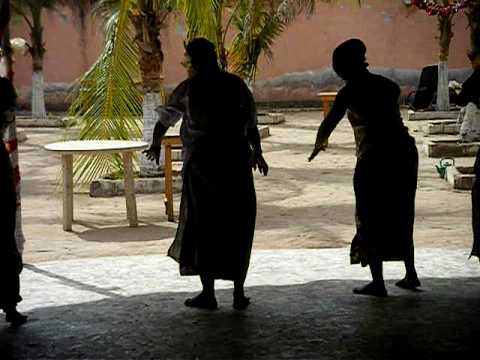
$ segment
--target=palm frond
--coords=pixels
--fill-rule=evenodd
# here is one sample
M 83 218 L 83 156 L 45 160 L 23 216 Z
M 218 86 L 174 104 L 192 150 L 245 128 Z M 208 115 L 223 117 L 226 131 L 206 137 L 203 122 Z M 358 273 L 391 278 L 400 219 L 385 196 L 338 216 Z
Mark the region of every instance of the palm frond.
M 190 40 L 194 38 L 202 36 L 215 42 L 218 25 L 218 14 L 222 14 L 224 7 L 225 0 L 178 0 L 178 8 L 182 10 L 185 16 L 187 28 L 187 39 Z
M 310 14 L 314 13 L 316 0 L 276 0 L 276 9 L 273 9 L 274 13 L 282 22 L 286 24 L 290 24 L 294 21 L 296 17 L 302 13 Z M 327 0 L 326 3 L 331 1 Z
M 120 11 L 121 3 L 122 5 L 122 0 L 97 0 L 93 5 L 92 10 L 92 14 L 106 21 Z
M 141 92 L 136 88 L 134 80 L 139 78 L 138 59 L 138 51 L 133 40 L 133 35 L 129 18 L 129 13 L 133 4 L 133 0 L 121 0 L 117 10 L 108 20 L 105 26 L 106 42 L 101 54 L 95 63 L 80 80 L 76 90 L 76 97 L 72 103 L 69 114 L 79 119 L 80 134 L 78 138 L 82 140 L 114 139 L 125 140 L 141 137 L 141 127 L 140 120 L 142 112 L 142 99 Z M 122 170 L 122 163 L 119 155 L 103 155 L 95 157 L 78 157 L 74 164 L 74 174 L 76 182 L 89 182 L 105 174 Z
M 273 56 L 272 47 L 276 39 L 281 35 L 288 25 L 292 23 L 296 17 L 303 13 L 312 14 L 315 9 L 316 0 L 240 0 L 234 20 L 234 24 L 236 28 L 236 33 L 232 41 L 229 51 L 229 59 L 231 70 L 253 83 L 257 70 L 258 59 L 263 54 L 270 58 Z M 324 0 L 328 2 L 331 0 Z

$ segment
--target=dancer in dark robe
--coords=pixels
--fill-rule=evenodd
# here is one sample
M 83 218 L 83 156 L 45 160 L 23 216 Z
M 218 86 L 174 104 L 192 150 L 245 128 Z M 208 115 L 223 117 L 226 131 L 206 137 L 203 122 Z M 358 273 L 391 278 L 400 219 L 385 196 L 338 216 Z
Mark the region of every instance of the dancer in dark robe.
M 461 92 L 457 96 L 455 99 L 457 104 L 461 106 L 467 106 L 468 103 L 472 102 L 480 109 L 480 53 L 473 51 L 468 54 L 474 71 L 468 79 L 463 83 Z M 474 239 L 472 249 L 471 256 L 476 256 L 480 258 L 480 149 L 477 153 L 474 168 L 475 180 L 473 185 L 471 194 L 472 208 L 472 224 Z
M 350 39 L 337 47 L 333 54 L 333 69 L 345 82 L 345 86 L 339 91 L 331 110 L 320 126 L 317 135 L 315 146 L 309 161 L 316 157 L 320 151 L 324 150 L 329 136 L 346 113 L 353 129 L 356 143 L 357 159 L 353 180 L 356 204 L 356 234 L 351 245 L 351 264 L 360 263 L 364 266 L 369 265 L 373 281 L 362 288 L 354 288 L 354 293 L 379 296 L 387 296 L 383 278 L 383 261 L 401 260 L 405 262 L 406 276 L 395 284 L 401 288 L 414 289 L 420 285 L 414 264 L 414 254 L 413 233 L 418 164 L 418 154 L 414 140 L 408 133 L 407 128 L 403 125 L 398 103 L 400 92 L 399 86 L 387 78 L 369 72 L 365 58 L 366 48 L 363 42 L 357 39 Z
M 17 304 L 21 301 L 20 292 L 20 284 L 19 275 L 23 267 L 22 258 L 18 250 L 16 242 L 15 233 L 16 207 L 17 209 L 14 175 L 9 156 L 3 139 L 3 135 L 6 128 L 13 119 L 13 114 L 16 98 L 16 93 L 9 79 L 1 77 L 0 80 L 0 200 L 0 230 L 1 234 L 0 239 L 0 307 L 6 314 L 5 320 L 15 326 L 21 325 L 26 322 L 27 317 L 21 314 L 16 310 Z
M 158 107 L 159 119 L 154 130 L 152 146 L 145 152 L 150 159 L 159 159 L 161 139 L 168 127 L 173 125 L 182 117 L 181 136 L 183 147 L 183 184 L 177 233 L 167 254 L 179 263 L 181 275 L 199 275 L 204 290 L 197 296 L 185 302 L 186 306 L 213 309 L 217 308 L 214 287 L 214 279 L 234 280 L 234 309 L 245 309 L 251 301 L 244 295 L 244 283 L 248 269 L 254 233 L 256 214 L 256 198 L 252 170 L 252 166 L 267 176 L 268 166 L 263 157 L 257 124 L 255 104 L 251 93 L 242 79 L 219 69 L 214 45 L 205 39 L 195 39 L 186 47 L 185 62 L 190 77 L 180 84 L 172 93 L 166 106 Z

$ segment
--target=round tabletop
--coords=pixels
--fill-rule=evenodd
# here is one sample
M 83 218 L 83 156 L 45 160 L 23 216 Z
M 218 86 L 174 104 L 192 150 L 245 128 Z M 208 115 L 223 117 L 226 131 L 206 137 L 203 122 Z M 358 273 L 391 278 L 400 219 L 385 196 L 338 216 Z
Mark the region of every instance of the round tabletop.
M 143 150 L 149 147 L 148 143 L 141 141 L 113 140 L 78 140 L 74 141 L 67 141 L 48 144 L 44 146 L 45 150 L 66 154 L 90 153 L 127 152 L 138 151 Z

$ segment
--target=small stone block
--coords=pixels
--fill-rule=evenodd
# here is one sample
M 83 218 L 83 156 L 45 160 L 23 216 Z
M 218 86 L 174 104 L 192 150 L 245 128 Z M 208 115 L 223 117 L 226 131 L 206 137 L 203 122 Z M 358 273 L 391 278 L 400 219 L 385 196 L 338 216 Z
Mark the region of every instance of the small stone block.
M 257 114 L 258 124 L 267 125 L 265 124 L 272 125 L 279 124 L 285 122 L 285 115 L 282 113 L 259 113 Z
M 94 180 L 90 185 L 90 197 L 103 197 L 124 196 L 124 180 L 122 179 L 117 180 L 103 179 Z M 165 187 L 164 178 L 155 177 L 155 178 L 134 178 L 135 192 L 137 194 L 164 193 Z M 173 177 L 173 189 L 174 193 L 181 192 L 182 184 L 182 180 L 180 176 Z
M 16 119 L 16 123 L 17 127 L 64 127 L 66 123 L 65 122 L 62 118 L 58 117 L 50 117 L 46 119 L 38 119 L 26 117 L 22 117 L 18 116 Z
M 422 131 L 427 135 L 438 135 L 442 134 L 451 135 L 458 135 L 459 131 L 459 126 L 455 120 L 442 120 L 440 121 L 430 121 L 425 125 L 421 126 Z
M 420 111 L 414 112 L 416 111 L 409 110 L 407 115 L 408 121 L 414 121 L 435 120 L 448 119 L 450 120 L 457 119 L 459 111 Z
M 473 186 L 475 180 L 475 176 L 473 172 L 473 167 L 461 167 L 451 166 L 446 168 L 446 179 L 448 183 L 452 185 L 454 189 L 465 190 L 471 190 Z
M 460 143 L 456 140 L 447 141 L 445 140 L 441 141 L 435 140 L 429 140 L 424 143 L 424 150 L 427 156 L 431 158 L 456 157 L 462 157 L 475 156 L 477 152 L 480 147 L 480 142 L 470 143 Z
M 268 126 L 260 126 L 258 127 L 259 131 L 259 134 L 261 139 L 265 138 L 270 136 L 270 131 Z

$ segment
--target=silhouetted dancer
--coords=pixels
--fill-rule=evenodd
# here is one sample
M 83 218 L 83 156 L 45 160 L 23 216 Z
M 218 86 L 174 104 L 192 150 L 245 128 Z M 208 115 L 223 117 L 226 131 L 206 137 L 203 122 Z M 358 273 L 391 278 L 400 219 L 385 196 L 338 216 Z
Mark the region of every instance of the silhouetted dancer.
M 364 287 L 354 289 L 354 293 L 379 296 L 387 296 L 383 278 L 383 261 L 404 260 L 406 269 L 406 276 L 395 285 L 408 289 L 414 289 L 420 285 L 414 265 L 413 229 L 418 166 L 418 154 L 414 140 L 408 133 L 408 129 L 403 125 L 398 103 L 400 92 L 399 86 L 387 78 L 368 72 L 365 58 L 366 48 L 360 39 L 350 39 L 337 47 L 333 54 L 333 69 L 345 82 L 345 86 L 339 91 L 331 110 L 320 126 L 317 135 L 315 146 L 309 161 L 315 158 L 320 151 L 325 150 L 325 145 L 329 136 L 346 113 L 353 128 L 356 142 L 357 161 L 353 178 L 356 204 L 356 222 L 357 232 L 352 242 L 350 255 L 352 264 L 361 263 L 363 267 L 369 264 L 373 281 Z
M 5 320 L 14 326 L 18 326 L 26 322 L 27 317 L 18 312 L 16 308 L 18 303 L 22 300 L 20 296 L 20 283 L 19 276 L 23 267 L 22 258 L 17 247 L 15 235 L 15 229 L 16 211 L 17 207 L 14 174 L 3 137 L 6 128 L 14 118 L 13 113 L 16 100 L 16 93 L 10 81 L 6 78 L 1 77 L 0 80 L 0 233 L 0 307 L 6 314 Z
M 472 102 L 478 106 L 476 107 L 480 107 L 480 54 L 475 51 L 468 52 L 468 57 L 471 63 L 473 69 L 473 73 L 463 82 L 461 90 L 459 94 L 455 96 L 455 103 L 460 106 L 466 106 L 470 102 Z
M 468 103 L 472 102 L 480 109 L 480 53 L 473 51 L 468 54 L 474 71 L 468 79 L 463 83 L 461 92 L 456 96 L 456 103 L 461 106 L 467 106 Z M 472 206 L 472 223 L 474 239 L 472 249 L 471 256 L 476 256 L 480 258 L 480 149 L 477 153 L 474 166 L 475 180 L 473 185 L 471 194 Z
M 251 303 L 244 295 L 244 284 L 249 264 L 256 218 L 256 199 L 252 171 L 252 166 L 267 176 L 268 166 L 263 157 L 257 123 L 255 106 L 252 94 L 242 79 L 219 69 L 214 45 L 201 37 L 190 42 L 186 48 L 184 64 L 190 77 L 181 83 L 172 93 L 166 106 L 158 107 L 159 119 L 154 130 L 152 145 L 145 152 L 150 159 L 159 159 L 161 139 L 167 129 L 183 117 L 181 128 L 181 137 L 183 144 L 183 184 L 180 208 L 179 223 L 174 241 L 167 254 L 179 263 L 181 275 L 200 275 L 203 289 L 199 295 L 185 302 L 185 306 L 209 309 L 217 309 L 214 286 L 215 279 L 234 280 L 233 308 L 244 309 Z

